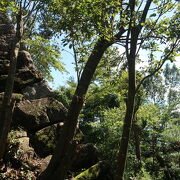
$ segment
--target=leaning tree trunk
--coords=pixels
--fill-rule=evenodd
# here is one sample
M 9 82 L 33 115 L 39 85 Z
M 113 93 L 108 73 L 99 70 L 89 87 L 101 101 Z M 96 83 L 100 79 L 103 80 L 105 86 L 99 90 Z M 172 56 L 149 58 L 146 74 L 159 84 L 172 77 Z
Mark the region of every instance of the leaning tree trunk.
M 0 114 L 0 159 L 2 159 L 4 155 L 7 140 L 7 136 L 10 129 L 14 104 L 15 103 L 11 101 L 13 90 L 15 75 L 16 70 L 17 58 L 20 46 L 20 42 L 22 37 L 23 31 L 23 22 L 21 12 L 17 15 L 17 22 L 16 33 L 13 42 L 12 41 L 10 60 L 10 66 L 7 79 L 6 84 L 2 106 Z
M 38 179 L 45 180 L 53 179 L 54 180 L 64 180 L 68 169 L 69 169 L 71 162 L 71 156 L 75 146 L 75 142 L 73 141 L 73 137 L 75 133 L 76 128 L 79 114 L 83 104 L 86 93 L 98 64 L 104 53 L 107 48 L 112 44 L 105 40 L 99 40 L 95 46 L 93 51 L 88 60 L 85 67 L 80 80 L 77 87 L 72 100 L 64 126 L 63 131 L 61 135 L 57 144 L 55 152 L 46 170 L 42 173 Z
M 73 139 L 75 133 L 78 120 L 79 113 L 82 108 L 84 100 L 86 94 L 91 81 L 93 77 L 95 71 L 103 55 L 107 48 L 113 44 L 115 40 L 119 39 L 125 31 L 126 30 L 122 27 L 121 27 L 116 35 L 112 39 L 112 41 L 108 41 L 102 38 L 96 43 L 92 52 L 88 59 L 80 79 L 70 105 L 65 123 L 63 129 L 63 130 L 59 138 L 55 151 L 47 168 L 38 178 L 40 180 L 47 180 L 51 179 L 56 180 L 64 180 L 68 170 L 71 164 L 71 157 L 76 144 L 76 143 Z

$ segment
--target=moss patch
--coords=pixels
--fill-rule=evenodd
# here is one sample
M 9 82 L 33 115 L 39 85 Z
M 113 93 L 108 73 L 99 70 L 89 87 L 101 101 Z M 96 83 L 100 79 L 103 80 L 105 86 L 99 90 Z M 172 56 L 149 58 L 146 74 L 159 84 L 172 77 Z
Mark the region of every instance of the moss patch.
M 15 78 L 15 82 L 20 83 L 18 84 L 24 85 L 28 84 L 35 81 L 34 80 L 34 79 L 23 80 L 19 78 Z
M 22 100 L 23 100 L 23 95 L 18 93 L 13 93 L 12 95 L 12 99 L 18 101 L 18 102 Z M 4 92 L 0 93 L 0 101 L 2 101 L 4 96 Z
M 100 174 L 101 168 L 103 162 L 100 162 L 96 164 L 88 169 L 84 171 L 74 178 L 74 180 L 93 180 L 97 179 Z
M 41 157 L 45 157 L 50 154 L 52 154 L 55 148 L 57 136 L 56 130 L 56 126 L 55 125 L 53 126 L 47 127 L 39 131 L 32 137 L 31 138 L 31 143 L 33 146 L 37 154 Z
M 0 80 L 6 80 L 8 76 L 9 75 L 1 75 L 0 78 Z

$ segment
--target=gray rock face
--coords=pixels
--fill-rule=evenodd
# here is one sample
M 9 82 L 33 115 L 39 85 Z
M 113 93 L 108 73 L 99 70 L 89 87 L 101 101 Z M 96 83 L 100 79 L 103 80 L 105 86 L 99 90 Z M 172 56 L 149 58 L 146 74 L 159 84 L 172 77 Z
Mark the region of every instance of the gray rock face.
M 28 68 L 28 69 L 33 71 L 37 71 L 37 70 L 34 64 L 31 56 L 30 53 L 24 50 L 23 50 L 19 52 L 18 56 L 17 65 L 17 69 L 19 69 Z
M 0 12 L 0 92 L 4 92 L 5 88 L 6 81 L 10 64 L 10 59 L 12 48 L 11 50 L 13 39 L 14 41 L 15 32 L 14 28 L 11 24 L 11 23 L 6 14 Z M 42 76 L 41 75 L 36 69 L 33 63 L 33 61 L 30 55 L 27 51 L 20 51 L 18 55 L 17 64 L 17 68 L 15 77 L 14 88 L 14 92 L 19 93 L 21 93 L 21 90 L 28 86 L 30 86 L 43 80 Z
M 20 126 L 27 131 L 30 138 L 31 145 L 32 145 L 35 151 L 40 157 L 44 157 L 48 155 L 53 153 L 57 139 L 58 136 L 61 130 L 61 126 L 62 126 L 67 114 L 67 110 L 63 105 L 63 104 L 56 100 L 52 98 L 40 98 L 42 99 L 26 100 L 20 101 L 20 102 L 16 104 L 16 106 L 14 110 L 13 119 L 13 124 L 11 124 L 15 127 Z
M 50 96 L 52 90 L 50 88 L 47 83 L 43 79 L 40 72 L 38 72 L 28 51 L 23 50 L 19 52 L 17 61 L 17 65 L 14 86 L 14 92 L 16 93 L 20 93 L 24 94 L 25 98 L 30 99 L 36 99 Z M 15 35 L 14 27 L 11 24 L 6 14 L 0 12 L 0 92 L 4 92 L 8 72 L 10 64 L 11 46 L 13 39 Z
M 17 63 L 17 68 L 15 76 L 14 88 L 14 92 L 18 93 L 22 93 L 22 89 L 26 88 L 28 86 L 33 86 L 33 84 L 43 81 L 43 79 L 41 75 L 36 69 L 33 63 L 33 61 L 30 55 L 27 51 L 20 51 L 18 56 Z M 9 60 L 0 60 L 0 84 L 1 84 L 0 88 L 0 92 L 4 92 L 7 76 L 9 68 L 10 62 Z
M 67 114 L 67 109 L 63 105 L 63 104 L 56 100 L 50 97 L 53 95 L 52 90 L 47 83 L 43 78 L 40 72 L 36 68 L 31 57 L 30 53 L 24 50 L 20 50 L 18 55 L 14 86 L 13 93 L 16 97 L 16 102 L 12 119 L 12 128 L 23 127 L 27 132 L 26 137 L 18 138 L 18 143 L 20 144 L 19 149 L 26 152 L 23 157 L 29 156 L 28 152 L 32 151 L 40 154 L 41 153 L 43 157 L 47 154 L 51 153 L 54 148 L 57 137 L 60 131 Z M 11 54 L 12 49 L 11 49 L 15 34 L 15 30 L 10 21 L 6 15 L 0 12 L 0 107 L 1 105 L 2 99 L 10 66 Z M 29 139 L 32 146 L 33 144 L 34 149 L 29 148 Z M 14 132 L 15 137 L 18 132 Z M 30 156 L 34 156 L 33 152 Z
M 22 92 L 25 98 L 30 99 L 37 99 L 46 97 L 51 96 L 52 92 L 52 90 L 49 86 L 46 81 L 42 80 L 44 81 L 41 81 L 32 85 L 33 86 L 28 86 L 22 90 Z

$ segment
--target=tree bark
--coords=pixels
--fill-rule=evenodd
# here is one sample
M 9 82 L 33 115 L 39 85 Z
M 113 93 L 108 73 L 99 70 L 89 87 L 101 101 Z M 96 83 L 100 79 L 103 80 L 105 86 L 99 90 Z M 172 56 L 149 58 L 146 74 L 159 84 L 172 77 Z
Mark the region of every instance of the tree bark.
M 115 176 L 115 180 L 123 180 L 124 170 L 125 170 L 126 160 L 128 148 L 129 136 L 130 138 L 131 125 L 133 117 L 134 108 L 135 92 L 135 58 L 134 56 L 130 56 L 128 62 L 128 69 L 129 81 L 128 86 L 129 84 L 128 91 L 128 95 L 126 111 L 124 122 L 122 135 L 121 139 L 120 148 L 118 155 L 117 167 Z
M 141 154 L 140 139 L 140 128 L 137 123 L 137 118 L 135 113 L 132 123 L 132 129 L 134 137 L 135 155 L 136 153 L 137 162 L 136 160 L 134 171 L 135 175 L 137 175 L 139 173 L 142 166 L 141 159 Z
M 69 169 L 71 160 L 71 156 L 75 145 L 75 143 L 73 140 L 73 136 L 74 136 L 78 120 L 78 117 L 83 104 L 86 93 L 98 64 L 103 55 L 105 51 L 105 50 L 112 44 L 107 41 L 103 39 L 97 42 L 93 50 L 93 51 L 88 60 L 85 67 L 75 92 L 69 109 L 68 112 L 67 118 L 64 125 L 63 131 L 60 137 L 54 154 L 46 170 L 42 173 L 38 179 L 43 180 L 47 180 L 51 179 L 58 180 L 64 180 L 68 169 Z
M 135 64 L 136 53 L 138 33 L 137 29 L 134 27 L 132 27 L 132 20 L 135 7 L 135 1 L 133 0 L 128 2 L 130 3 L 130 6 L 131 14 L 131 18 L 129 24 L 128 33 L 127 31 L 126 48 L 126 54 L 128 65 L 128 95 L 126 105 L 126 112 L 123 126 L 123 130 L 121 139 L 117 162 L 116 173 L 114 179 L 117 180 L 123 180 L 124 173 L 126 164 L 126 160 L 130 135 L 132 121 L 134 113 L 135 94 L 136 86 Z M 131 34 L 130 53 L 129 50 L 129 40 Z
M 134 137 L 135 149 L 136 156 L 139 162 L 137 163 L 139 163 L 139 167 L 141 167 L 141 155 L 140 140 L 140 128 L 137 123 L 137 112 L 141 104 L 141 97 L 137 97 L 136 95 L 136 106 L 135 104 L 133 119 L 132 124 L 132 128 Z
M 23 31 L 23 21 L 22 16 L 20 11 L 19 13 L 16 18 L 17 18 L 17 22 L 16 33 L 14 39 L 14 40 L 12 43 L 11 49 L 10 64 L 10 68 L 8 73 L 8 77 L 6 83 L 5 91 L 0 114 L 0 155 L 0 159 L 2 159 L 4 155 L 7 139 L 8 131 L 9 133 L 11 123 L 13 110 L 14 102 L 11 101 L 11 99 L 13 91 L 14 82 L 16 69 L 17 59 L 18 54 L 20 46 L 20 42 L 22 37 Z
M 136 120 L 134 121 L 133 119 L 133 124 L 132 125 L 134 137 L 135 145 L 135 150 L 136 156 L 140 164 L 141 164 L 141 153 L 140 144 L 140 140 L 139 133 L 140 135 L 139 130 L 139 128 L 136 122 Z
M 126 112 L 124 122 L 122 135 L 120 145 L 120 149 L 118 155 L 116 173 L 114 177 L 115 180 L 123 180 L 124 173 L 126 164 L 126 160 L 128 149 L 128 145 L 130 136 L 132 121 L 134 113 L 135 98 L 136 90 L 136 71 L 135 67 L 136 53 L 138 37 L 142 29 L 142 23 L 144 23 L 150 6 L 152 1 L 153 0 L 147 0 L 144 9 L 142 13 L 141 19 L 138 25 L 134 25 L 133 19 L 134 21 L 135 15 L 134 17 L 135 11 L 135 4 L 136 4 L 135 0 L 129 0 L 130 10 L 130 19 L 126 42 L 126 55 L 128 63 L 128 96 L 126 106 Z M 131 39 L 130 46 L 129 48 L 129 39 Z

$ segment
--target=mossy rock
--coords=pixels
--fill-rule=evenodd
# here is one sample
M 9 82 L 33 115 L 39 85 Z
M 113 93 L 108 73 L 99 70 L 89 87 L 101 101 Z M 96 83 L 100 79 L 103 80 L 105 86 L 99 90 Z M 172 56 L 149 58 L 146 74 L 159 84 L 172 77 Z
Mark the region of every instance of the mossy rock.
M 35 150 L 36 154 L 38 154 L 39 157 L 43 158 L 51 154 L 53 154 L 55 147 L 57 139 L 58 134 L 57 131 L 57 125 L 51 125 L 53 126 L 49 126 L 35 133 L 35 134 L 30 136 L 30 140 L 31 144 Z
M 12 99 L 18 101 L 19 103 L 22 99 L 23 101 L 23 95 L 18 93 L 13 93 L 12 95 Z M 4 96 L 4 92 L 0 93 L 0 100 L 2 100 Z
M 84 171 L 78 175 L 74 178 L 72 179 L 75 180 L 113 180 L 113 177 L 110 166 L 104 161 L 101 161 L 99 162 L 88 169 Z
M 41 81 L 42 79 L 42 78 L 38 76 L 39 75 L 34 73 L 34 74 L 30 71 L 26 71 L 21 73 L 16 74 L 14 81 L 14 92 L 19 93 L 21 93 L 22 89 L 26 88 L 25 87 L 33 85 L 33 84 Z M 0 78 L 0 83 L 2 86 L 0 88 L 0 92 L 3 92 L 5 89 L 6 82 L 8 75 L 1 75 Z
M 1 75 L 0 78 L 0 82 L 2 80 L 6 80 L 8 76 L 9 75 Z
M 12 96 L 12 100 L 18 102 L 22 101 L 24 96 L 21 94 L 17 93 L 13 93 Z M 4 95 L 4 92 L 1 92 L 0 95 L 0 108 L 1 108 Z
M 56 100 L 52 98 L 40 98 L 42 99 L 26 100 L 22 101 L 15 106 L 13 117 L 13 125 L 16 126 L 21 126 L 27 130 L 28 132 L 33 130 L 34 128 L 42 125 L 46 123 L 55 122 L 57 123 L 60 122 L 64 121 L 65 118 L 67 113 L 67 109 L 63 106 L 63 104 Z
M 100 158 L 99 159 L 99 154 L 97 149 L 93 144 L 89 143 L 87 144 L 81 144 L 77 145 L 76 149 L 76 153 L 74 154 L 73 159 L 71 170 L 74 172 L 79 172 L 81 169 L 85 169 L 90 168 L 90 167 L 98 162 L 99 162 Z
M 55 146 L 57 137 L 59 133 L 59 129 L 60 125 L 65 119 L 67 113 L 67 109 L 63 106 L 63 104 L 58 101 L 54 99 L 49 97 L 50 98 L 45 98 L 30 100 L 24 100 L 18 103 L 15 108 L 14 111 L 12 125 L 15 128 L 20 126 L 24 128 L 28 133 L 30 136 L 30 141 L 36 152 L 39 156 L 44 157 L 50 154 L 54 151 Z

